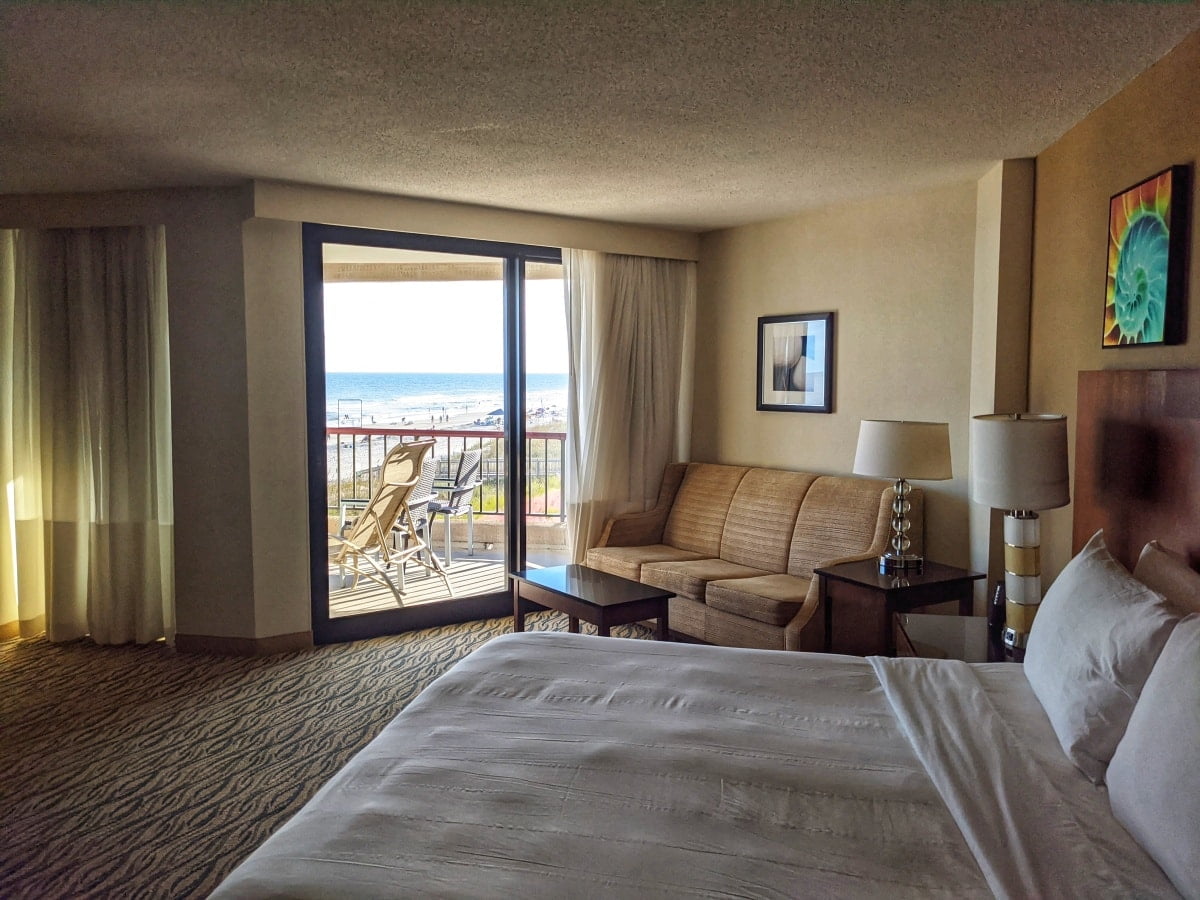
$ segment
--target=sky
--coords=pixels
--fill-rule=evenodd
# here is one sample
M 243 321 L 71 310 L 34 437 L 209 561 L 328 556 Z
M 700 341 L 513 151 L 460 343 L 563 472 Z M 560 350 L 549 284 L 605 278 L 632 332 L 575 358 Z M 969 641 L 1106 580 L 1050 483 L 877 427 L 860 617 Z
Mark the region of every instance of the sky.
M 326 283 L 325 288 L 325 342 L 326 370 L 333 372 L 501 372 L 503 367 L 503 298 L 501 281 L 470 281 L 458 282 Z M 526 371 L 530 373 L 565 373 L 567 369 L 567 341 L 562 280 L 536 279 L 526 281 Z

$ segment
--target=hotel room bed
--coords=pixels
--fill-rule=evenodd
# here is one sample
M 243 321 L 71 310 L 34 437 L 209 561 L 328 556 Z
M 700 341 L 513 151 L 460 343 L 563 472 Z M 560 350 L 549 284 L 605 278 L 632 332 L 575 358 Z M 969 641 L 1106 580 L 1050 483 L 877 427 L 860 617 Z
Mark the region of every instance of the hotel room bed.
M 1200 371 L 1081 373 L 1074 524 L 1078 553 L 1054 581 L 1035 620 L 1024 665 L 856 657 L 698 646 L 550 633 L 515 634 L 492 640 L 433 683 L 217 889 L 216 897 L 956 897 L 1200 897 L 1200 572 L 1200 505 L 1194 496 L 1200 477 Z M 1129 448 L 1116 434 L 1140 433 L 1139 465 L 1169 475 L 1177 490 L 1138 495 L 1117 489 Z
M 1104 789 L 1089 782 L 1064 755 L 1019 665 L 897 660 L 705 647 L 552 633 L 533 633 L 496 638 L 434 683 L 224 883 L 217 897 L 420 896 L 957 896 L 1177 896 L 1168 879 L 1113 817 Z

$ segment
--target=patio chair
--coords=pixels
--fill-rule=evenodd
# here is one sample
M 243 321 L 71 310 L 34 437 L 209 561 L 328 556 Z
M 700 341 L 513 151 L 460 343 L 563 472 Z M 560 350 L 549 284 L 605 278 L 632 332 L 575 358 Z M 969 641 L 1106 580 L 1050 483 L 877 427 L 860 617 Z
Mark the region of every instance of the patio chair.
M 482 457 L 482 449 L 466 450 L 461 454 L 456 475 L 453 484 L 445 488 L 449 495 L 445 500 L 434 500 L 429 503 L 431 522 L 440 514 L 445 517 L 445 532 L 444 565 L 449 566 L 452 561 L 451 518 L 466 515 L 468 523 L 468 554 L 474 556 L 473 521 L 473 500 L 475 491 L 482 483 L 480 476 Z
M 331 563 L 343 571 L 349 569 L 353 574 L 352 587 L 356 585 L 360 575 L 388 588 L 396 598 L 398 605 L 403 605 L 403 589 L 398 590 L 386 570 L 399 564 L 402 581 L 404 565 L 411 559 L 442 577 L 451 598 L 453 592 L 444 568 L 421 537 L 409 508 L 410 501 L 418 499 L 414 493 L 420 481 L 424 461 L 436 442 L 430 439 L 409 443 L 401 443 L 388 452 L 380 468 L 378 486 L 367 505 L 350 525 L 344 535 L 329 535 Z M 393 529 L 399 529 L 400 534 L 393 536 Z
M 408 501 L 406 509 L 397 521 L 392 531 L 393 546 L 403 549 L 409 545 L 409 524 L 420 534 L 431 555 L 429 502 L 436 499 L 433 487 L 438 465 L 436 458 L 430 453 L 424 457 L 421 466 L 421 475 Z M 400 590 L 402 594 L 405 589 L 405 571 L 407 558 L 400 564 Z M 425 573 L 428 577 L 429 571 L 428 567 Z

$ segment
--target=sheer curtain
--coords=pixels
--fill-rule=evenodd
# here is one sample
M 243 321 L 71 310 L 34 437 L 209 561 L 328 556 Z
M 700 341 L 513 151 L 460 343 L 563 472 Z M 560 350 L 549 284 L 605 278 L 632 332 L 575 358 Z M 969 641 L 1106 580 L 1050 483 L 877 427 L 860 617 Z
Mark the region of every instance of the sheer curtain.
M 23 634 L 46 630 L 52 641 L 70 640 L 87 634 L 103 645 L 174 637 L 173 525 L 164 229 L 126 228 L 0 231 L 0 364 L 5 369 L 0 399 L 0 478 L 6 489 L 0 497 L 0 625 L 19 621 Z
M 570 348 L 568 386 L 568 444 L 566 480 L 567 526 L 571 556 L 576 562 L 595 543 L 608 516 L 649 508 L 655 502 L 666 463 L 687 459 L 690 440 L 696 278 L 695 263 L 576 250 L 563 250 L 567 321 Z

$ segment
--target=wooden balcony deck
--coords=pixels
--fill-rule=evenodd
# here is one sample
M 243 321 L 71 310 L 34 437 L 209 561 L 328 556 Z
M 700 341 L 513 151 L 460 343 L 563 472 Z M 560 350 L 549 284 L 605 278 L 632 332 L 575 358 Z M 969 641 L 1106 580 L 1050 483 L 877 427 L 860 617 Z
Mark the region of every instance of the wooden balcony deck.
M 509 589 L 507 574 L 502 554 L 492 551 L 473 557 L 457 550 L 447 574 L 456 599 Z M 336 579 L 331 577 L 329 601 L 331 618 L 396 609 L 396 598 L 387 588 L 369 579 L 361 578 L 353 588 L 335 588 Z M 409 563 L 402 600 L 405 607 L 449 599 L 443 580 L 415 563 Z M 534 565 L 559 565 L 567 562 L 565 552 L 542 552 L 530 553 L 530 563 Z M 399 587 L 399 578 L 393 575 L 393 582 Z
M 448 572 L 449 579 L 455 598 L 500 591 L 507 588 L 507 577 L 503 560 L 466 557 L 454 560 Z M 396 597 L 385 586 L 361 577 L 354 588 L 335 589 L 336 579 L 332 579 L 329 600 L 331 618 L 397 608 Z M 402 599 L 405 607 L 448 599 L 443 580 L 415 564 L 409 564 Z M 399 578 L 393 575 L 393 580 L 399 588 Z

